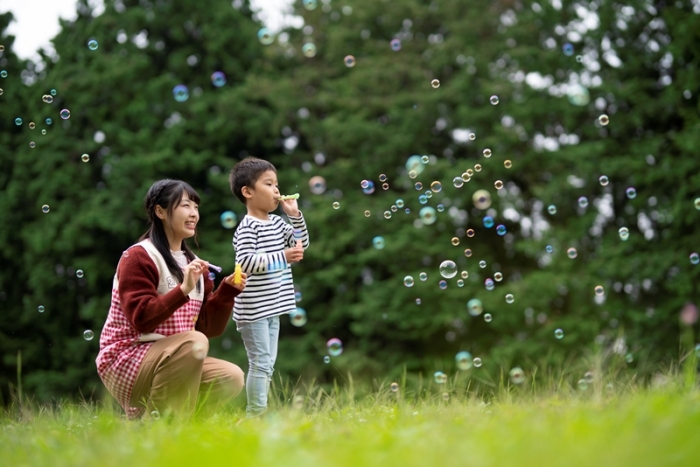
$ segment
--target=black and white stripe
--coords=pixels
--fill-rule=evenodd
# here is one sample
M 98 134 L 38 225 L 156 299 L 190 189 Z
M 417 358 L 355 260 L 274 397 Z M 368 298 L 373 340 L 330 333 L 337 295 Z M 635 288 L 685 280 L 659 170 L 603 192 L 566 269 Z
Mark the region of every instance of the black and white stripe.
M 248 276 L 245 290 L 235 298 L 234 313 L 234 320 L 238 322 L 249 322 L 293 311 L 296 307 L 291 269 L 284 256 L 284 250 L 295 246 L 297 240 L 301 240 L 305 250 L 309 245 L 309 236 L 303 216 L 289 218 L 291 225 L 287 223 L 279 216 L 270 213 L 268 222 L 246 215 L 241 221 L 234 235 L 233 242 L 237 262 Z

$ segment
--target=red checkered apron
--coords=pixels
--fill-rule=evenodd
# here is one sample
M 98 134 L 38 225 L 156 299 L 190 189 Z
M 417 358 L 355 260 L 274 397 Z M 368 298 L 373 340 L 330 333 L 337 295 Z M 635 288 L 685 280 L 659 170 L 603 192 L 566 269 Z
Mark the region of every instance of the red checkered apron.
M 118 291 L 118 283 L 115 276 L 110 310 L 100 338 L 100 351 L 96 360 L 98 374 L 108 390 L 125 410 L 127 415 L 131 420 L 140 417 L 144 412 L 143 408 L 130 406 L 131 393 L 138 374 L 142 361 L 153 342 L 139 342 L 142 334 L 133 328 L 129 322 L 121 307 Z M 179 333 L 193 330 L 203 302 L 191 297 L 189 301 L 177 310 L 164 322 L 152 332 L 166 337 Z M 203 291 L 203 280 L 200 285 Z

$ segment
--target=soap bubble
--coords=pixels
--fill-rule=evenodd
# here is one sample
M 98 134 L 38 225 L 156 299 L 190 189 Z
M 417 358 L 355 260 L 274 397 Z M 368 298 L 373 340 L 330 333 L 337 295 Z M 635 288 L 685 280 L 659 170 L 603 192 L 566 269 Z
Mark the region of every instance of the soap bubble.
M 489 100 L 492 105 L 497 105 L 499 102 L 499 97 L 495 95 L 492 95 Z
M 471 238 L 475 236 L 475 231 L 472 229 L 468 229 L 466 232 L 467 237 Z
M 428 277 L 427 273 L 423 272 L 422 271 L 419 275 L 419 279 L 422 281 L 426 281 L 428 278 Z
M 484 281 L 486 290 L 490 291 L 494 289 L 495 288 L 495 284 L 493 280 L 490 278 L 488 278 Z
M 189 96 L 189 91 L 187 86 L 180 84 L 173 87 L 173 95 L 174 99 L 178 102 L 184 102 L 188 100 Z
M 458 279 L 457 282 L 457 286 L 459 287 L 463 287 L 464 285 L 464 281 L 462 279 Z
M 567 97 L 570 103 L 577 106 L 583 106 L 587 105 L 590 100 L 590 95 L 588 89 L 579 84 L 575 84 L 571 85 L 568 85 L 567 92 Z
M 466 279 L 470 276 L 469 275 L 468 271 L 462 271 L 461 273 L 461 277 L 462 279 Z
M 332 205 L 333 209 L 339 209 L 340 205 L 340 203 L 338 202 L 333 202 Z
M 57 91 L 56 89 L 52 89 L 51 88 L 50 93 L 52 96 L 56 96 L 57 95 Z
M 399 390 L 399 384 L 395 382 L 392 382 L 390 386 L 390 390 L 393 392 L 398 392 Z
M 380 174 L 379 177 L 379 181 L 382 182 L 386 182 L 388 178 L 387 177 L 385 174 Z
M 549 214 L 554 215 L 556 214 L 557 210 L 556 206 L 554 205 L 550 205 L 549 204 L 548 209 Z
M 607 186 L 609 183 L 609 178 L 605 175 L 601 175 L 599 178 L 599 182 L 601 186 Z
M 634 361 L 634 357 L 632 353 L 627 353 L 625 356 L 625 361 L 628 363 L 632 363 Z
M 700 197 L 694 200 L 694 205 L 697 210 L 700 210 Z
M 51 210 L 50 209 L 49 205 L 46 204 L 42 206 L 42 211 L 43 213 L 47 213 Z
M 438 371 L 434 373 L 434 380 L 436 384 L 444 384 L 446 383 L 448 379 L 447 375 L 440 371 Z
M 490 216 L 485 216 L 483 219 L 483 223 L 484 227 L 488 228 L 492 228 L 494 225 L 494 219 Z
M 554 332 L 554 335 L 556 339 L 562 339 L 564 336 L 564 332 L 561 328 L 557 328 Z
M 310 58 L 314 57 L 317 53 L 317 49 L 314 43 L 305 43 L 302 47 L 302 53 L 305 57 Z
M 571 247 L 567 249 L 567 256 L 572 259 L 575 259 L 577 256 L 577 252 L 576 248 Z
M 499 190 L 503 188 L 503 182 L 500 180 L 496 180 L 494 183 L 494 187 Z
M 325 364 L 329 364 L 331 360 L 329 356 L 325 355 L 327 356 L 324 356 L 324 360 L 323 358 Z
M 405 276 L 403 280 L 404 285 L 407 287 L 412 287 L 414 284 L 414 280 L 412 276 Z
M 469 139 L 473 141 L 474 140 L 475 140 L 476 135 L 474 133 L 470 133 L 469 135 Z
M 482 363 L 482 362 L 481 358 L 477 357 L 473 359 L 473 363 L 474 367 L 478 368 L 481 367 Z
M 632 187 L 628 187 L 626 191 L 626 195 L 628 199 L 634 199 L 636 196 L 636 189 Z
M 31 149 L 35 148 L 36 144 L 36 143 L 32 141 L 32 142 L 29 143 L 30 148 L 33 148 Z
M 344 58 L 344 63 L 346 67 L 350 68 L 355 66 L 356 62 L 355 57 L 351 55 L 349 55 Z
M 477 190 L 473 195 L 472 200 L 474 204 L 477 209 L 484 210 L 488 209 L 491 205 L 491 197 L 489 192 L 485 190 Z
M 366 181 L 367 183 L 365 187 L 363 187 L 363 193 L 366 194 L 371 194 L 375 191 L 375 187 L 373 182 L 371 181 Z
M 453 260 L 446 260 L 441 263 L 439 267 L 439 271 L 441 276 L 447 279 L 453 278 L 457 273 L 457 267 Z
M 433 224 L 436 220 L 436 214 L 435 209 L 429 206 L 421 208 L 419 213 L 419 217 L 421 221 L 424 225 L 429 225 Z
M 91 341 L 94 337 L 94 335 L 93 331 L 89 330 L 85 330 L 83 334 L 83 338 L 87 341 Z
M 562 49 L 565 56 L 573 56 L 574 52 L 574 46 L 570 43 L 565 43 L 564 45 L 563 43 Z
M 588 201 L 586 197 L 584 196 L 582 196 L 578 198 L 578 203 L 579 207 L 584 208 L 586 208 L 588 205 Z
M 269 28 L 261 28 L 258 32 L 258 38 L 260 42 L 264 45 L 269 45 L 273 43 L 274 41 L 274 35 L 267 29 Z
M 494 273 L 494 279 L 498 282 L 500 282 L 503 278 L 503 276 L 501 272 L 498 272 Z
M 296 327 L 300 327 L 304 326 L 307 322 L 307 316 L 306 311 L 302 308 L 297 307 L 296 309 L 289 314 L 291 324 Z
M 629 229 L 626 227 L 621 227 L 618 232 L 619 234 L 620 239 L 623 241 L 627 241 L 629 237 Z
M 37 311 L 40 313 L 44 313 L 45 309 L 45 307 L 41 305 L 39 307 L 38 305 Z
M 553 251 L 553 247 L 550 245 L 546 245 L 545 249 L 547 253 L 552 253 Z
M 15 125 L 17 126 L 21 126 L 23 122 L 22 118 L 17 117 L 14 121 Z
M 313 176 L 309 181 L 309 187 L 312 194 L 319 195 L 326 191 L 326 182 L 324 178 L 320 176 Z
M 603 126 L 604 126 L 608 125 L 609 121 L 609 117 L 605 114 L 601 114 L 598 118 L 598 122 Z
M 482 168 L 482 167 L 479 163 L 475 164 L 474 168 L 475 172 L 480 172 Z
M 457 237 L 453 237 L 451 240 L 452 245 L 454 246 L 458 246 L 460 242 L 459 238 Z
M 496 229 L 497 234 L 500 236 L 504 236 L 507 232 L 505 225 L 498 225 Z
M 87 44 L 89 49 L 92 51 L 94 51 L 98 49 L 98 41 L 93 39 L 90 39 Z
M 421 304 L 421 300 L 420 298 L 416 298 L 415 302 L 418 306 L 419 305 Z
M 371 213 L 369 210 L 365 210 L 364 212 L 364 216 L 366 217 L 370 217 Z
M 8 72 L 5 70 L 1 70 L 0 73 L 0 77 L 5 78 L 8 76 Z
M 46 129 L 42 129 L 41 131 L 42 135 L 46 135 L 47 133 Z
M 481 301 L 481 300 L 475 298 L 468 301 L 466 306 L 467 306 L 468 311 L 471 316 L 476 316 L 480 315 L 483 311 L 483 305 Z
M 50 118 L 46 118 L 45 122 L 46 122 L 47 125 L 51 125 L 52 123 L 52 119 Z
M 509 160 L 505 160 L 504 162 L 504 166 L 506 169 L 510 169 L 512 166 L 512 162 Z
M 83 154 L 81 157 L 82 162 L 86 163 L 89 162 L 90 158 L 88 154 Z
M 588 384 L 586 380 L 584 379 L 579 379 L 577 385 L 578 389 L 582 391 L 583 391 L 587 390 L 588 386 Z
M 484 321 L 488 323 L 490 323 L 492 320 L 492 315 L 489 313 L 485 313 L 484 316 Z
M 473 253 L 471 249 L 468 248 L 464 250 L 464 255 L 467 257 L 471 257 Z
M 603 295 L 604 293 L 604 287 L 601 285 L 597 285 L 594 289 L 595 294 L 599 296 Z
M 211 81 L 214 86 L 217 87 L 221 87 L 225 85 L 226 83 L 226 77 L 224 73 L 220 71 L 217 71 L 211 74 Z
M 700 263 L 700 255 L 697 254 L 699 253 L 694 252 L 692 253 L 691 253 L 689 257 L 691 264 L 696 265 Z
M 505 301 L 509 304 L 515 303 L 514 302 L 514 296 L 511 294 L 507 294 L 505 297 Z
M 34 122 L 30 122 L 28 126 L 29 126 L 30 129 L 34 129 L 35 128 L 35 124 Z
M 422 190 L 423 186 L 421 182 L 416 182 L 414 186 L 417 191 L 418 191 Z
M 343 345 L 341 340 L 337 338 L 331 338 L 327 343 L 327 349 L 330 356 L 336 357 L 342 354 L 343 350 Z
M 456 364 L 458 369 L 464 371 L 468 370 L 472 367 L 473 363 L 472 356 L 469 352 L 465 351 L 460 351 L 455 355 Z
M 385 219 L 389 219 L 393 216 L 392 215 L 391 211 L 385 211 L 383 215 Z
M 442 186 L 440 182 L 438 181 L 433 181 L 430 187 L 433 192 L 439 192 L 442 190 Z
M 81 278 L 85 277 L 84 276 L 84 271 L 80 269 L 79 268 L 76 272 L 76 277 Z
M 525 381 L 525 377 L 524 373 L 522 369 L 518 367 L 514 367 L 516 368 L 511 369 L 509 375 L 512 383 L 517 385 L 521 384 Z
M 390 42 L 390 46 L 393 51 L 398 51 L 400 50 L 402 45 L 400 40 L 395 38 Z
M 220 221 L 222 226 L 227 229 L 232 229 L 236 226 L 237 222 L 237 217 L 235 213 L 231 211 L 224 211 L 220 216 Z
M 438 88 L 440 85 L 440 81 L 436 79 L 433 79 L 431 82 L 431 86 L 434 88 Z
M 381 236 L 377 236 L 373 238 L 373 244 L 374 248 L 380 250 L 384 248 L 385 246 L 385 242 L 383 237 Z
M 447 282 L 444 280 L 440 280 L 439 283 L 439 288 L 443 290 L 445 290 L 447 287 Z
M 316 9 L 317 5 L 317 0 L 303 0 L 303 4 L 306 9 L 308 10 L 312 10 Z
M 158 420 L 160 419 L 160 415 L 158 411 L 157 410 L 153 410 L 150 414 L 151 418 L 154 420 Z
M 461 177 L 454 177 L 453 180 L 453 184 L 456 188 L 460 188 L 463 186 L 464 182 L 463 178 Z

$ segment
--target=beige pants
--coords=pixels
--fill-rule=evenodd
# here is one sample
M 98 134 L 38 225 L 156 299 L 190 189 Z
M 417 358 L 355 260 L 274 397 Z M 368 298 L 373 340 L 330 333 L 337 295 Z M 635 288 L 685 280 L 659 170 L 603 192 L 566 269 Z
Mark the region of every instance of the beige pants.
M 209 348 L 208 338 L 202 333 L 197 331 L 189 331 L 170 336 L 155 342 L 145 355 L 132 391 L 130 404 L 134 407 L 145 407 L 149 413 L 157 409 L 161 414 L 169 412 L 185 415 L 191 415 L 195 413 L 198 404 L 210 408 L 231 399 L 240 393 L 244 385 L 244 373 L 238 366 L 226 361 L 205 356 Z

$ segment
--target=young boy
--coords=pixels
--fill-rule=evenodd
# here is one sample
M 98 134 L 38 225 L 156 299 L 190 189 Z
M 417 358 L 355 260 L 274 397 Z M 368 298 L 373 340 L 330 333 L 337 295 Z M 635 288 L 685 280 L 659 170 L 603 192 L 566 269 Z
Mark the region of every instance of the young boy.
M 247 215 L 243 217 L 233 237 L 236 260 L 247 275 L 247 284 L 245 290 L 235 298 L 234 319 L 244 342 L 249 362 L 246 384 L 247 404 L 247 418 L 258 416 L 267 411 L 267 396 L 277 354 L 279 330 L 279 316 L 296 310 L 295 296 L 290 265 L 303 259 L 303 250 L 309 246 L 309 238 L 305 222 L 295 199 L 280 200 L 276 169 L 270 162 L 250 156 L 235 165 L 230 174 L 230 186 L 233 193 L 247 207 Z M 281 217 L 269 213 L 276 209 L 280 204 L 291 224 L 284 222 Z

